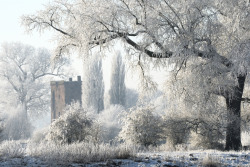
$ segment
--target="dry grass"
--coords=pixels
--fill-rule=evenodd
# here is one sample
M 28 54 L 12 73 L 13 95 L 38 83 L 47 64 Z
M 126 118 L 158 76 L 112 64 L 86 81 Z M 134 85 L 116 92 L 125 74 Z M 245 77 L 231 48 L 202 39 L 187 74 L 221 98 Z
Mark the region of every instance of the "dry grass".
M 26 145 L 25 141 L 20 141 L 22 140 L 16 141 L 12 140 L 10 141 L 3 141 L 0 146 L 0 154 L 1 158 L 5 159 L 12 158 L 20 158 L 25 156 L 25 145 Z
M 77 143 L 61 145 L 57 145 L 52 143 L 46 143 L 34 144 L 30 143 L 28 146 L 27 151 L 27 155 L 28 155 L 32 157 L 37 157 L 41 159 L 46 161 L 69 162 L 84 163 L 105 161 L 109 159 L 127 159 L 127 158 L 135 156 L 136 151 L 135 151 L 134 147 L 125 145 L 110 146 L 109 144 L 100 144 L 96 145 L 91 143 Z
M 69 163 L 75 162 L 76 163 L 82 163 L 95 162 L 106 161 L 109 159 L 126 159 L 132 157 L 134 157 L 137 151 L 135 147 L 123 144 L 118 145 L 114 146 L 108 144 L 104 144 L 82 143 L 84 142 L 78 143 L 60 145 L 48 142 L 35 143 L 26 141 L 5 141 L 0 144 L 0 158 L 3 159 L 18 158 L 22 158 L 27 156 L 30 157 L 34 157 L 48 162 Z

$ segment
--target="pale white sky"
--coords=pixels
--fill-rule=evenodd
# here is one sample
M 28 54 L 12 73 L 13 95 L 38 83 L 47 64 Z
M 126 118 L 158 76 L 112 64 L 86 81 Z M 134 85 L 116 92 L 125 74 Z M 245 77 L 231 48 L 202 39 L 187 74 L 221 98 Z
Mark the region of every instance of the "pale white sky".
M 45 34 L 41 34 L 41 35 L 37 32 L 30 34 L 25 33 L 25 29 L 21 24 L 21 19 L 20 17 L 25 14 L 32 14 L 39 10 L 43 8 L 45 4 L 49 2 L 49 0 L 0 0 L 0 21 L 1 25 L 0 32 L 0 43 L 7 42 L 20 42 L 38 47 L 52 47 L 49 43 L 50 36 L 49 38 L 48 34 L 50 33 Z
M 53 35 L 52 32 L 47 31 L 41 34 L 40 33 L 35 31 L 31 33 L 27 33 L 25 30 L 24 26 L 21 25 L 21 17 L 24 15 L 30 14 L 34 14 L 38 11 L 43 9 L 45 6 L 51 0 L 0 0 L 0 28 L 0 44 L 4 43 L 5 42 L 19 42 L 37 47 L 44 47 L 50 50 L 52 50 L 55 45 L 51 40 Z M 81 75 L 82 73 L 82 63 L 77 56 L 75 56 L 73 70 L 75 71 L 76 75 Z

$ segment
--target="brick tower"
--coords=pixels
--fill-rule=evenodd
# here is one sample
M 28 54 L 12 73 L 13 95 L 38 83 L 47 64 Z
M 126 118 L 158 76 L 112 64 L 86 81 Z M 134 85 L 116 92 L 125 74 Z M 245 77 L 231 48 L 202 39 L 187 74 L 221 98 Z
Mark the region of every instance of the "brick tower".
M 71 104 L 71 102 L 76 101 L 80 102 L 80 105 L 82 101 L 81 98 L 82 93 L 81 89 L 82 81 L 81 83 L 81 78 L 79 75 L 77 78 L 77 81 L 72 81 L 72 78 L 69 78 L 69 81 L 51 81 L 50 86 L 51 84 L 51 122 L 59 117 L 64 113 L 64 110 L 65 106 Z

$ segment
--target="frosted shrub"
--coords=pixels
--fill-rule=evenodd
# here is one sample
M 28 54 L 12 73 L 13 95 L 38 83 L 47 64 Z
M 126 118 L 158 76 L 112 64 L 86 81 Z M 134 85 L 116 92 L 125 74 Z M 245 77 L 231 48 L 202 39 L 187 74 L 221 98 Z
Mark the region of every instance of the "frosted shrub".
M 193 149 L 216 149 L 223 150 L 224 148 L 223 141 L 225 138 L 225 130 L 226 126 L 225 124 L 226 116 L 225 116 L 219 111 L 212 111 L 200 116 L 199 119 L 192 120 L 192 124 L 196 126 L 192 126 L 193 132 L 190 137 L 190 142 L 192 150 Z
M 219 142 L 222 140 L 221 136 L 223 135 L 219 134 L 215 133 L 217 132 L 213 132 L 208 129 L 200 129 L 198 133 L 194 132 L 191 133 L 190 138 L 190 148 L 193 149 L 216 149 L 223 150 L 223 144 Z
M 164 120 L 164 131 L 166 135 L 167 139 L 167 143 L 166 143 L 169 148 L 177 149 L 176 148 L 176 146 L 179 145 L 185 144 L 187 143 L 190 131 L 190 127 L 188 124 L 185 119 L 181 118 L 173 117 L 169 117 Z
M 49 141 L 53 141 L 56 143 L 62 143 L 60 144 L 67 143 L 71 143 L 76 142 L 85 141 L 89 139 L 91 135 L 91 128 L 93 124 L 93 122 L 89 116 L 87 115 L 87 111 L 86 111 L 82 108 L 81 108 L 79 103 L 72 103 L 71 105 L 66 107 L 65 110 L 66 110 L 64 115 L 57 119 L 51 124 L 47 138 Z
M 3 141 L 0 146 L 0 156 L 3 158 L 17 158 L 24 157 L 25 155 L 25 147 L 26 143 L 25 142 L 20 140 L 16 141 L 12 140 L 12 141 L 5 140 L 7 141 Z
M 109 108 L 101 112 L 98 116 L 98 118 L 102 126 L 101 135 L 104 142 L 110 142 L 114 140 L 118 135 L 121 130 L 121 125 L 122 127 L 121 120 L 121 119 L 124 115 L 125 114 L 124 107 L 120 105 L 111 105 Z
M 187 111 L 182 108 L 175 110 L 175 112 L 169 110 L 165 118 L 164 125 L 164 129 L 166 134 L 167 140 L 167 145 L 175 149 L 176 145 L 183 144 L 190 144 L 190 149 L 223 149 L 223 141 L 225 138 L 226 116 L 223 110 L 211 110 L 205 108 L 202 110 L 193 110 Z
M 31 139 L 31 141 L 35 143 L 39 143 L 45 140 L 46 139 L 46 135 L 47 135 L 49 131 L 49 127 L 47 127 L 45 128 L 39 129 L 33 132 Z
M 143 145 L 143 146 L 156 145 L 160 142 L 162 138 L 161 136 L 162 132 L 161 119 L 153 114 L 153 108 L 149 106 L 145 106 L 141 107 L 135 107 L 131 109 L 124 119 L 124 124 L 122 130 L 119 135 L 119 137 L 127 143 Z
M 13 140 L 26 139 L 30 137 L 32 133 L 33 128 L 30 122 L 26 116 L 21 112 L 17 113 L 14 114 L 8 117 L 8 118 L 4 124 L 3 135 L 3 139 L 8 140 Z

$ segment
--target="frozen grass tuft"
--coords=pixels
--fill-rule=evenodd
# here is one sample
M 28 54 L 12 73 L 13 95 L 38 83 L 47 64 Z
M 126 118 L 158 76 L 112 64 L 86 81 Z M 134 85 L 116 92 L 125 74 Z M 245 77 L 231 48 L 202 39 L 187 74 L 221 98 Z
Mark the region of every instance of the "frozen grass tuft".
M 127 159 L 127 158 L 135 156 L 136 152 L 136 151 L 135 147 L 126 145 L 121 145 L 111 146 L 108 144 L 101 144 L 97 145 L 90 143 L 86 143 L 80 142 L 82 143 L 76 143 L 60 145 L 57 145 L 53 143 L 41 143 L 39 144 L 29 143 L 27 149 L 27 154 L 32 157 L 36 157 L 46 161 L 69 162 L 81 163 L 96 162 L 105 161 L 109 159 Z
M 242 140 L 242 145 L 245 146 L 250 146 L 250 132 L 242 132 L 241 136 Z
M 207 154 L 209 155 L 205 156 L 202 162 L 202 166 L 207 167 L 218 167 L 222 166 L 222 165 L 217 157 L 211 156 L 213 155 Z
M 3 141 L 0 146 L 0 154 L 1 158 L 5 159 L 12 158 L 21 158 L 25 156 L 25 147 L 26 143 L 20 140 L 16 141 L 14 140 L 10 140 L 12 141 Z

